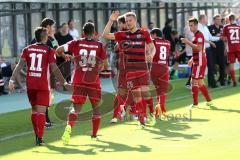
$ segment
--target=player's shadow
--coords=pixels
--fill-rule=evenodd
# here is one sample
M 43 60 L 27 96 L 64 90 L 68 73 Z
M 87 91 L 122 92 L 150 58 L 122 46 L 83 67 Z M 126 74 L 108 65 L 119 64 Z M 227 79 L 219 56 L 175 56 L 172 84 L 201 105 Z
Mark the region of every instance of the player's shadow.
M 48 152 L 34 151 L 34 153 L 39 153 L 54 154 L 76 154 L 91 155 L 96 155 L 96 151 L 95 153 L 94 148 L 89 149 L 85 150 L 83 150 L 77 149 L 80 147 L 76 148 L 74 147 L 69 145 L 65 147 L 63 146 L 58 147 L 58 146 L 51 145 L 47 144 L 46 147 L 51 151 L 55 151 L 53 152 Z
M 203 110 L 207 110 L 220 111 L 234 113 L 239 113 L 240 115 L 240 110 L 232 109 L 224 109 L 219 107 L 215 107 L 205 108 L 199 107 L 197 108 Z
M 97 155 L 98 152 L 122 152 L 129 151 L 146 152 L 150 152 L 151 150 L 152 149 L 148 147 L 143 145 L 137 145 L 136 147 L 128 146 L 129 145 L 119 143 L 102 140 L 100 140 L 96 142 L 95 141 L 91 144 L 79 145 L 67 145 L 66 147 L 62 146 L 60 147 L 52 145 L 46 145 L 46 146 L 50 151 L 54 151 L 53 152 L 49 152 L 33 151 L 35 153 L 57 154 L 74 154 L 93 155 Z M 81 146 L 85 146 L 90 147 L 92 148 L 87 150 L 81 150 L 77 148 L 81 148 Z
M 111 141 L 99 140 L 98 142 L 104 143 L 102 144 L 87 144 L 83 146 L 90 146 L 90 147 L 98 149 L 99 152 L 122 152 L 129 151 L 146 152 L 151 152 L 151 148 L 148 147 L 144 145 L 138 145 L 135 147 L 120 143 L 112 142 Z
M 202 136 L 201 134 L 186 134 L 186 130 L 191 128 L 189 125 L 189 123 L 196 122 L 207 122 L 210 120 L 206 119 L 192 119 L 188 121 L 187 121 L 167 120 L 169 121 L 163 120 L 158 120 L 155 126 L 151 127 L 147 127 L 143 130 L 147 131 L 152 134 L 156 135 L 158 136 L 153 138 L 153 139 L 157 139 L 175 141 L 179 141 L 174 138 L 183 138 L 189 140 L 191 140 L 196 139 Z M 125 124 L 128 125 L 137 125 L 135 124 Z

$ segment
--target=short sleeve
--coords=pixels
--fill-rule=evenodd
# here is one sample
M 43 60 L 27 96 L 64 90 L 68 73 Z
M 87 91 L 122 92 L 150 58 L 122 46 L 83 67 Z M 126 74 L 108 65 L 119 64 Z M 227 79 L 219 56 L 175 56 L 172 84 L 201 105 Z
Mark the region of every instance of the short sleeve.
M 149 32 L 145 31 L 144 30 L 144 34 L 146 39 L 146 43 L 148 44 L 153 42 L 150 36 Z
M 27 49 L 25 47 L 22 51 L 21 57 L 22 59 L 26 59 L 27 57 Z
M 49 59 L 49 64 L 52 63 L 56 63 L 56 57 L 55 50 L 53 49 L 50 50 Z
M 116 32 L 114 33 L 115 39 L 118 43 L 119 42 L 122 40 L 122 36 L 123 34 L 122 33 L 124 32 Z
M 77 42 L 77 40 L 73 40 L 69 42 L 64 45 L 63 45 L 65 53 L 66 52 L 72 52 L 73 54 L 75 46 L 75 45 Z

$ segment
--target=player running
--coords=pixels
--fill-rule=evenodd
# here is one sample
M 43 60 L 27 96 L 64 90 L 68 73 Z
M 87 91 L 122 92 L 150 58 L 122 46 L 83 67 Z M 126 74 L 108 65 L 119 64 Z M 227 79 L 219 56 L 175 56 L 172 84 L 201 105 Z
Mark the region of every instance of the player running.
M 127 99 L 123 96 L 127 95 L 127 92 L 131 91 L 137 110 L 138 118 L 140 122 L 140 126 L 143 127 L 145 126 L 146 109 L 146 105 L 144 99 L 143 92 L 146 92 L 146 88 L 148 87 L 149 79 L 149 74 L 147 66 L 146 61 L 151 61 L 152 59 L 151 55 L 153 51 L 154 47 L 153 43 L 148 32 L 144 30 L 137 28 L 137 18 L 135 13 L 129 12 L 125 14 L 125 18 L 128 30 L 129 31 L 121 31 L 113 33 L 109 32 L 114 21 L 116 21 L 119 16 L 119 11 L 113 11 L 105 28 L 103 33 L 103 37 L 110 40 L 115 40 L 118 42 L 120 51 L 119 52 L 124 56 L 124 60 L 122 64 L 120 64 L 119 69 L 119 78 L 118 91 L 123 98 L 121 99 Z
M 193 56 L 190 60 L 189 62 L 189 66 L 192 66 L 193 64 L 192 71 L 192 88 L 193 104 L 191 105 L 191 109 L 193 107 L 197 107 L 198 103 L 198 91 L 199 89 L 207 101 L 206 105 L 210 107 L 213 107 L 212 101 L 209 95 L 207 87 L 205 85 L 203 80 L 207 62 L 205 50 L 205 46 L 204 44 L 205 40 L 203 35 L 198 29 L 198 21 L 196 18 L 192 18 L 188 20 L 190 29 L 194 34 L 194 37 L 193 42 L 191 42 L 186 38 L 182 38 L 182 42 L 191 47 L 192 47 L 193 51 Z
M 14 70 L 9 82 L 9 89 L 11 93 L 14 89 L 14 82 L 19 71 L 23 68 L 26 63 L 27 67 L 27 72 L 26 81 L 27 93 L 29 101 L 32 107 L 32 113 L 31 118 L 33 127 L 36 137 L 36 145 L 44 145 L 43 137 L 46 119 L 45 112 L 46 114 L 46 110 L 50 105 L 51 98 L 50 85 L 50 68 L 55 75 L 60 81 L 62 85 L 64 85 L 69 91 L 71 88 L 63 77 L 61 73 L 56 64 L 55 51 L 51 48 L 46 45 L 48 38 L 47 29 L 42 27 L 38 27 L 35 31 L 35 37 L 37 42 L 28 46 L 24 48 L 19 62 Z
M 92 122 L 92 133 L 91 135 L 92 139 L 97 139 L 97 133 L 100 125 L 101 115 L 99 105 L 100 107 L 101 95 L 101 87 L 99 75 L 99 71 L 101 68 L 103 62 L 104 68 L 106 71 L 108 68 L 107 56 L 103 44 L 93 39 L 95 28 L 93 23 L 87 22 L 83 27 L 83 31 L 86 37 L 82 39 L 78 40 L 74 40 L 62 46 L 57 49 L 57 53 L 61 55 L 65 52 L 72 52 L 74 57 L 74 71 L 72 79 L 72 82 L 74 86 L 74 90 L 72 96 L 73 107 L 70 111 L 68 117 L 67 125 L 63 134 L 62 139 L 64 144 L 68 144 L 70 140 L 71 130 L 77 120 L 78 115 L 86 101 L 87 96 L 91 103 L 93 109 Z
M 169 76 L 168 65 L 170 53 L 171 45 L 170 41 L 162 39 L 162 33 L 160 29 L 158 28 L 154 28 L 151 32 L 151 37 L 155 40 L 153 40 L 156 50 L 153 59 L 151 71 L 151 78 L 154 85 L 156 89 L 158 103 L 155 108 L 156 112 L 155 115 L 156 119 L 159 117 L 160 111 L 163 116 L 167 116 L 167 111 L 165 105 L 167 94 L 169 82 Z
M 239 62 L 240 60 L 240 26 L 236 24 L 236 20 L 235 15 L 230 15 L 229 18 L 230 24 L 227 24 L 223 29 L 222 38 L 226 43 L 227 41 L 227 47 L 226 45 L 227 51 L 228 60 L 229 66 L 229 73 L 231 78 L 233 82 L 233 86 L 236 87 L 237 85 L 237 83 L 235 77 L 234 64 L 237 58 Z

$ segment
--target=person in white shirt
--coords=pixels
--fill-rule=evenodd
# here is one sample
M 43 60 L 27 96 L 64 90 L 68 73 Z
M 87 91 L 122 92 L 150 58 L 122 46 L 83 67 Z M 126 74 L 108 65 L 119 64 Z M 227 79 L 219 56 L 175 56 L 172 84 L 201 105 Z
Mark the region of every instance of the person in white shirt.
M 206 15 L 200 15 L 199 18 L 199 23 L 198 27 L 199 31 L 203 33 L 205 41 L 205 45 L 207 58 L 208 76 L 208 86 L 212 88 L 214 88 L 218 87 L 216 83 L 216 81 L 214 77 L 215 71 L 215 61 L 214 56 L 212 51 L 211 46 L 215 48 L 216 48 L 216 44 L 211 41 L 219 41 L 220 39 L 220 37 L 212 36 L 208 28 L 207 23 L 208 25 L 208 20 Z
M 69 33 L 73 38 L 74 39 L 79 39 L 79 34 L 78 30 L 73 27 L 75 27 L 75 23 L 74 20 L 69 20 L 68 23 L 69 29 Z

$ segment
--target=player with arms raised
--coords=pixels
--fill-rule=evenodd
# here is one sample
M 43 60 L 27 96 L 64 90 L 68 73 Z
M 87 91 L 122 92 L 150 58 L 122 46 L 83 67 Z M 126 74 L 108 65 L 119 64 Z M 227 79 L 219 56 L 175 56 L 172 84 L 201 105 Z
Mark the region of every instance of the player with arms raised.
M 91 134 L 92 139 L 97 139 L 97 132 L 99 128 L 100 124 L 101 117 L 100 108 L 99 109 L 101 98 L 101 87 L 99 75 L 99 71 L 102 67 L 100 66 L 104 65 L 104 70 L 107 70 L 108 68 L 107 56 L 102 43 L 94 40 L 94 34 L 95 28 L 93 23 L 87 22 L 83 27 L 83 31 L 86 37 L 79 40 L 74 40 L 58 48 L 56 52 L 60 55 L 63 55 L 63 52 L 67 52 L 69 51 L 73 53 L 74 59 L 74 71 L 73 75 L 72 80 L 74 87 L 73 96 L 72 94 L 73 109 L 69 112 L 67 125 L 63 134 L 62 138 L 64 145 L 69 143 L 72 127 L 74 126 L 77 119 L 78 115 L 86 101 L 86 99 L 88 96 L 93 109 L 92 122 L 92 136 Z
M 235 15 L 230 15 L 229 18 L 230 24 L 227 24 L 223 29 L 222 37 L 225 42 L 227 42 L 227 54 L 229 65 L 229 73 L 231 78 L 233 82 L 233 86 L 237 86 L 237 83 L 235 77 L 234 64 L 237 58 L 239 62 L 240 60 L 240 26 L 236 24 L 236 20 Z
M 156 112 L 155 115 L 156 119 L 159 117 L 160 111 L 163 116 L 167 116 L 167 111 L 165 105 L 168 88 L 169 82 L 169 78 L 168 63 L 170 54 L 171 44 L 168 40 L 166 40 L 162 39 L 162 33 L 160 29 L 159 28 L 155 28 L 150 32 L 156 49 L 155 55 L 154 53 L 151 71 L 151 78 L 154 85 L 156 89 L 158 103 L 155 108 Z
M 121 31 L 113 33 L 109 32 L 114 21 L 116 21 L 119 15 L 119 11 L 113 11 L 105 28 L 103 33 L 103 37 L 110 40 L 114 40 L 118 42 L 120 51 L 124 54 L 124 62 L 122 65 L 123 69 L 119 69 L 119 85 L 118 83 L 119 92 L 121 95 L 126 95 L 127 92 L 131 91 L 137 110 L 138 114 L 138 118 L 140 122 L 140 126 L 144 128 L 145 124 L 144 117 L 146 117 L 146 105 L 144 99 L 144 92 L 148 92 L 147 87 L 148 89 L 149 74 L 146 62 L 147 60 L 151 62 L 152 58 L 152 53 L 154 49 L 154 45 L 150 37 L 150 35 L 147 31 L 137 28 L 137 18 L 135 13 L 129 12 L 125 14 L 125 18 L 128 30 L 129 31 Z M 121 78 L 125 79 L 125 81 L 120 81 Z
M 192 91 L 193 101 L 193 105 L 191 105 L 191 109 L 193 107 L 197 107 L 198 103 L 198 91 L 199 89 L 207 101 L 206 105 L 210 107 L 214 106 L 213 105 L 210 98 L 207 87 L 205 85 L 203 80 L 205 72 L 207 61 L 205 50 L 205 46 L 204 44 L 205 40 L 203 35 L 198 29 L 198 20 L 195 18 L 190 18 L 188 22 L 189 22 L 189 26 L 192 33 L 193 31 L 194 35 L 193 42 L 190 41 L 186 38 L 181 38 L 182 42 L 191 47 L 192 47 L 193 51 L 193 56 L 190 60 L 189 62 L 189 66 L 193 66 L 192 71 Z
M 9 82 L 9 90 L 13 92 L 14 86 L 14 81 L 17 75 L 26 63 L 27 65 L 27 70 L 26 83 L 28 99 L 31 104 L 32 108 L 32 113 L 31 117 L 34 130 L 36 137 L 36 145 L 44 145 L 43 138 L 46 119 L 45 115 L 47 107 L 51 106 L 50 105 L 50 99 L 51 95 L 50 88 L 50 75 L 49 68 L 60 81 L 62 85 L 63 83 L 68 90 L 72 89 L 66 82 L 56 64 L 55 51 L 46 45 L 48 38 L 47 29 L 42 27 L 38 27 L 35 31 L 35 37 L 37 42 L 24 48 L 21 57 L 20 61 L 15 69 L 14 68 L 13 74 Z

